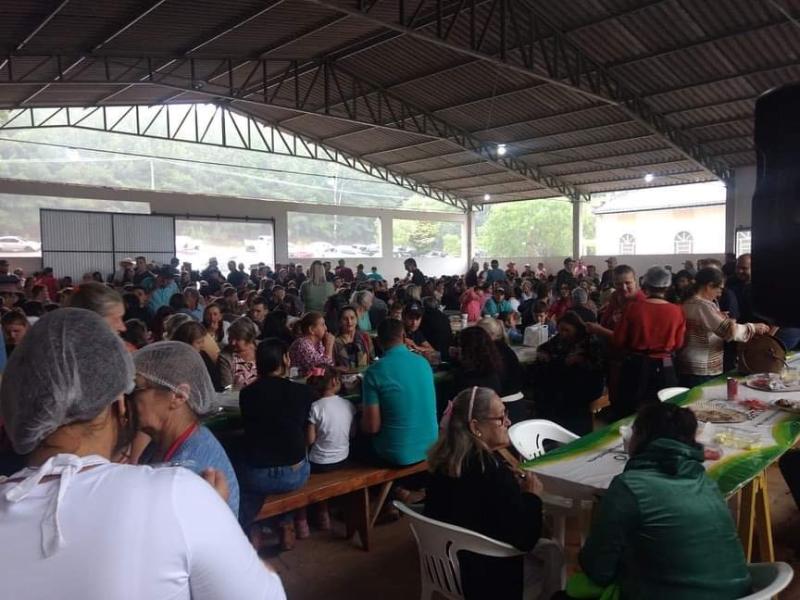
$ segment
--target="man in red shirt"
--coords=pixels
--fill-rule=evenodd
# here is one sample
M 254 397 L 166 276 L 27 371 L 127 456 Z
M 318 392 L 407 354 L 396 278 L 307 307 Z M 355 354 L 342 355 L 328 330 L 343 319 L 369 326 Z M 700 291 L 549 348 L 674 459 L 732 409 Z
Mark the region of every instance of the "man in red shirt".
M 673 353 L 683 346 L 686 327 L 685 316 L 680 306 L 667 302 L 665 295 L 671 283 L 671 274 L 661 267 L 651 267 L 644 276 L 643 285 L 647 299 L 628 303 L 614 330 L 612 344 L 623 356 L 618 388 L 612 403 L 613 417 L 617 419 L 633 414 L 644 404 L 658 401 L 657 393 L 660 389 L 677 386 L 678 382 L 673 363 Z
M 349 283 L 354 282 L 354 276 L 353 272 L 350 268 L 345 266 L 345 259 L 339 259 L 338 266 L 335 271 L 335 275 L 341 278 L 344 282 Z
M 626 307 L 631 302 L 645 299 L 645 295 L 639 288 L 635 271 L 628 265 L 618 265 L 613 272 L 613 282 L 614 292 L 606 303 L 599 311 L 599 324 L 607 331 L 592 331 L 594 333 L 611 337 L 613 331 L 619 322 Z
M 53 270 L 51 267 L 47 267 L 42 270 L 42 275 L 39 281 L 41 285 L 45 286 L 48 296 L 50 302 L 57 302 L 58 283 L 53 274 Z
M 620 265 L 613 268 L 612 281 L 614 292 L 604 306 L 599 310 L 598 323 L 587 323 L 587 330 L 591 333 L 607 339 L 610 343 L 614 335 L 614 331 L 620 321 L 627 306 L 633 302 L 643 301 L 646 297 L 639 287 L 635 271 L 629 265 Z M 618 396 L 621 369 L 624 355 L 619 348 L 612 345 L 608 349 L 606 360 L 607 372 L 607 385 L 609 401 L 612 407 L 619 405 Z M 604 409 L 600 415 L 602 419 L 611 422 L 615 417 L 614 411 L 610 409 Z

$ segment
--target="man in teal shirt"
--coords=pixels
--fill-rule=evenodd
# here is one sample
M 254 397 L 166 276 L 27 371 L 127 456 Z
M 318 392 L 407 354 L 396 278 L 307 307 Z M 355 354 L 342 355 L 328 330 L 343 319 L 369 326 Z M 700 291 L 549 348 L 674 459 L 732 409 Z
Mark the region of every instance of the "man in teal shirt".
M 374 266 L 372 267 L 371 268 L 371 273 L 366 276 L 367 279 L 371 281 L 383 281 L 384 279 L 382 275 L 378 273 L 377 269 L 378 268 Z
M 387 319 L 378 327 L 378 339 L 385 352 L 383 357 L 368 368 L 364 375 L 362 391 L 363 405 L 362 428 L 365 433 L 372 434 L 372 451 L 381 461 L 397 466 L 406 466 L 425 460 L 428 450 L 437 439 L 436 400 L 432 369 L 426 359 L 410 351 L 403 342 L 404 328 L 402 321 Z
M 148 305 L 148 308 L 152 315 L 155 315 L 159 308 L 163 306 L 169 306 L 170 298 L 175 294 L 181 293 L 180 292 L 174 280 L 172 269 L 167 266 L 162 266 L 158 273 L 156 288 L 152 291 Z
M 497 319 L 501 313 L 506 313 L 513 312 L 513 308 L 510 302 L 505 297 L 505 290 L 499 286 L 494 289 L 493 296 L 488 299 L 484 307 L 483 314 Z

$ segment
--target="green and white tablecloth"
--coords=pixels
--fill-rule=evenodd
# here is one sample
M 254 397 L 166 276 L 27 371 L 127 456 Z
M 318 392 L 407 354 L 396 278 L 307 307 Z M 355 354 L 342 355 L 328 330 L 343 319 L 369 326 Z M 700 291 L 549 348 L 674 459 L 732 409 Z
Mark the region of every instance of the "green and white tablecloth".
M 620 432 L 620 426 L 632 424 L 633 417 L 629 417 L 558 448 L 541 457 L 524 463 L 524 467 L 536 473 L 543 482 L 548 493 L 576 499 L 592 499 L 605 492 L 613 478 L 622 472 L 628 459 Z M 698 442 L 712 444 L 715 434 L 726 426 L 760 437 L 752 449 L 744 450 L 721 446 L 722 458 L 704 463 L 710 477 L 717 481 L 722 493 L 729 496 L 744 486 L 794 445 L 800 437 L 800 416 L 770 408 L 763 411 L 747 410 L 748 420 L 742 423 L 720 424 L 707 423 L 698 435 Z M 669 400 L 683 406 L 710 401 L 720 405 L 726 401 L 726 379 L 721 377 Z M 740 400 L 756 399 L 768 404 L 779 398 L 800 399 L 800 392 L 765 392 L 746 387 L 741 377 L 738 396 Z M 797 368 L 800 364 L 796 361 L 791 367 Z M 746 410 L 738 404 L 739 410 Z

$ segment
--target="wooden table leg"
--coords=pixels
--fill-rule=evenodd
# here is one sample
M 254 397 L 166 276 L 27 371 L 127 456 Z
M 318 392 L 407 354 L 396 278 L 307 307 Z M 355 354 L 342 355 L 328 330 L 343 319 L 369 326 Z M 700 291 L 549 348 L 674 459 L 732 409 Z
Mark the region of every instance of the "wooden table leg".
M 750 562 L 752 557 L 756 499 L 758 484 L 758 477 L 745 486 L 741 491 L 741 503 L 739 513 L 739 522 L 738 527 L 740 540 L 742 544 L 746 561 Z
M 774 562 L 774 547 L 771 526 L 771 517 L 768 493 L 766 472 L 763 472 L 741 490 L 741 500 L 738 525 L 740 538 L 747 562 L 752 562 L 755 545 L 755 538 L 758 537 L 758 559 L 763 562 Z
M 394 481 L 388 481 L 382 484 L 377 502 L 374 506 L 369 524 L 371 528 L 375 526 L 376 521 L 379 516 L 381 511 L 392 488 Z
M 369 551 L 370 547 L 370 522 L 369 495 L 367 487 L 353 492 L 345 496 L 345 513 L 346 535 L 348 539 L 358 532 L 362 546 L 365 551 Z
M 767 481 L 766 472 L 762 472 L 758 479 L 759 482 L 756 500 L 755 513 L 755 530 L 758 537 L 759 559 L 762 562 L 775 562 L 774 546 L 771 525 L 771 517 L 767 486 Z

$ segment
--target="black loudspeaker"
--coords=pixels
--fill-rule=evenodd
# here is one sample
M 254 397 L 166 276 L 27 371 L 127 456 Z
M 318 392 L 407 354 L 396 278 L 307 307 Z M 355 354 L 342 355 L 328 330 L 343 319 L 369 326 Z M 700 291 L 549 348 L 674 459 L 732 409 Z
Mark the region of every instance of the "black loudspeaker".
M 796 270 L 800 254 L 800 84 L 794 84 L 767 92 L 756 101 L 755 124 L 755 143 L 757 155 L 757 180 L 752 206 L 752 287 L 753 301 L 756 312 L 783 326 L 800 326 L 800 273 Z

